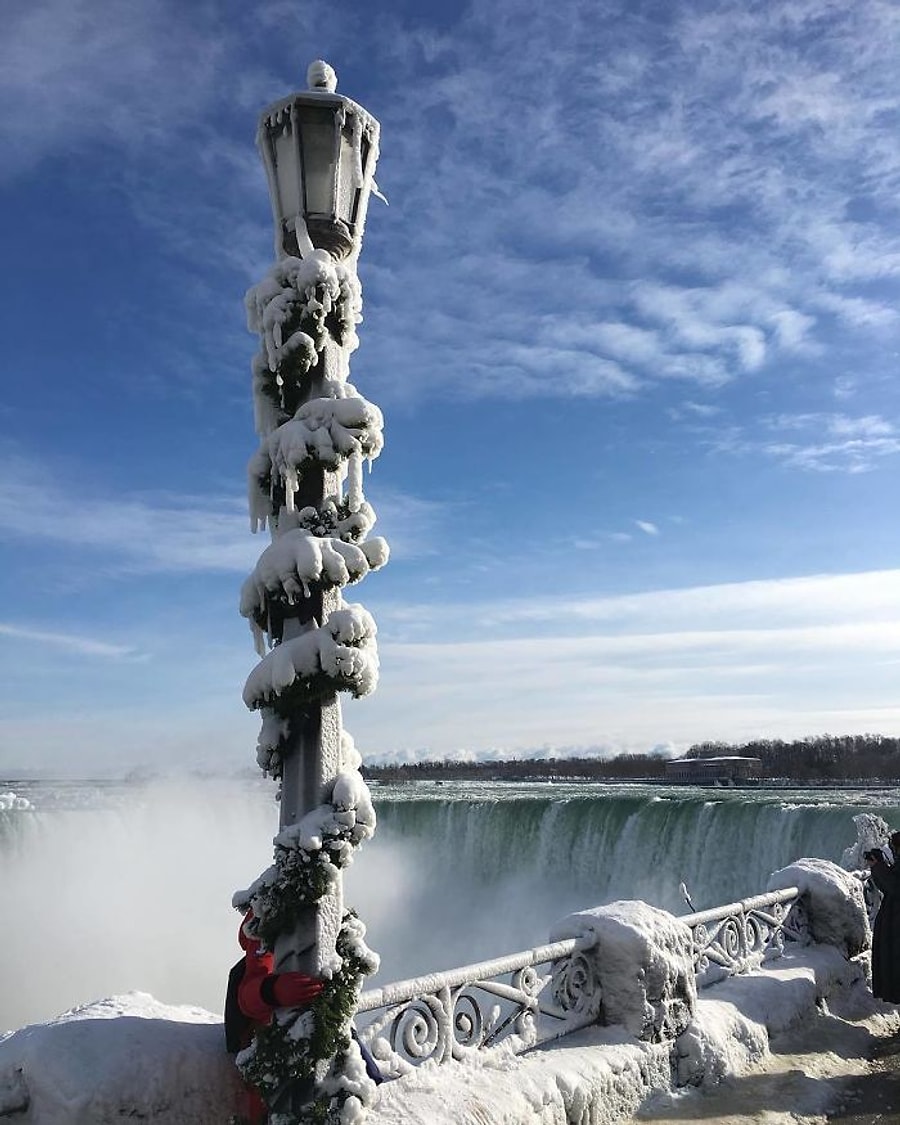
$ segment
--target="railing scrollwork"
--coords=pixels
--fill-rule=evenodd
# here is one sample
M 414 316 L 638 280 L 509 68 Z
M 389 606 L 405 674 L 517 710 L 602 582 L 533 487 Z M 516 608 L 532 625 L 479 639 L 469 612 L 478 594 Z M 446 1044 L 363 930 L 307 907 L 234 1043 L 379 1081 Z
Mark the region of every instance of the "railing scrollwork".
M 403 982 L 362 993 L 358 1010 L 359 1033 L 388 1075 L 400 1074 L 430 1058 L 439 1063 L 503 1043 L 516 1053 L 594 1022 L 599 1011 L 600 986 L 590 960 L 574 938 L 486 962 L 477 963 L 449 972 Z
M 762 961 L 780 956 L 783 952 L 785 939 L 801 941 L 807 937 L 805 917 L 797 888 L 787 888 L 704 911 L 682 916 L 681 920 L 692 929 L 695 974 L 700 987 L 759 965 Z
M 358 1007 L 357 1030 L 387 1076 L 397 1076 L 430 1059 L 441 1064 L 502 1043 L 515 1054 L 595 1023 L 601 1014 L 602 993 L 596 958 L 589 943 L 579 937 L 444 972 L 396 983 L 362 993 Z M 799 889 L 788 888 L 680 917 L 691 930 L 695 973 L 700 987 L 782 955 L 785 941 L 808 942 L 808 928 Z

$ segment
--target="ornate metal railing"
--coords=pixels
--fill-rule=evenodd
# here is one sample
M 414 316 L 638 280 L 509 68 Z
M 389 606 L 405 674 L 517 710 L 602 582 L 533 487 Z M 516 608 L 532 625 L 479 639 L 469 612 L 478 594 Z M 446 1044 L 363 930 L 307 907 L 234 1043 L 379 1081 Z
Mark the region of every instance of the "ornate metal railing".
M 388 1075 L 400 1074 L 430 1058 L 440 1063 L 464 1057 L 468 1053 L 504 1042 L 516 1053 L 596 1022 L 600 1007 L 599 981 L 582 939 L 569 939 L 499 958 L 392 984 L 362 993 L 358 1007 L 357 1030 Z
M 808 937 L 808 926 L 799 890 L 794 887 L 776 891 L 684 916 L 680 920 L 689 926 L 692 932 L 694 965 L 698 986 L 703 987 L 727 976 L 745 971 L 782 954 L 785 940 L 805 941 Z
M 601 1008 L 601 989 L 590 937 L 565 940 L 499 958 L 366 991 L 359 998 L 357 1030 L 387 1076 L 396 1076 L 429 1059 L 442 1063 L 503 1042 L 516 1054 L 596 1022 Z M 782 954 L 785 940 L 805 940 L 806 924 L 798 889 L 788 888 L 685 916 L 679 919 L 691 928 L 695 971 L 701 987 Z

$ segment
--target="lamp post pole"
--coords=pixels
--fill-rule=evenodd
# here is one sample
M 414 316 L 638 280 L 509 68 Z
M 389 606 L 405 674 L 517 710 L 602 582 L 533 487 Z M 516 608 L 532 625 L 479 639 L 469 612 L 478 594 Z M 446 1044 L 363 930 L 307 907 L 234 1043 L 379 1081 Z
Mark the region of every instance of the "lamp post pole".
M 361 319 L 361 297 L 356 268 L 378 152 L 379 123 L 356 103 L 336 93 L 336 75 L 327 64 L 317 60 L 308 70 L 309 89 L 278 101 L 262 112 L 256 139 L 266 170 L 274 218 L 276 262 L 266 278 L 247 294 L 248 325 L 259 333 L 261 346 L 253 362 L 254 406 L 260 445 L 248 468 L 252 528 L 268 526 L 273 537 L 241 591 L 241 611 L 250 621 L 261 659 L 246 682 L 243 700 L 263 717 L 256 758 L 265 772 L 281 782 L 281 811 L 273 865 L 233 900 L 238 909 L 252 911 L 254 932 L 274 954 L 275 972 L 299 971 L 326 980 L 325 990 L 309 1012 L 277 1011 L 271 1027 L 257 1033 L 247 1061 L 237 1063 L 285 1125 L 319 1118 L 353 1096 L 364 1105 L 372 1090 L 349 1032 L 361 981 L 378 963 L 362 942 L 364 927 L 343 909 L 341 873 L 357 845 L 374 832 L 374 812 L 359 770 L 361 760 L 342 725 L 338 691 L 361 697 L 375 688 L 378 670 L 374 622 L 362 606 L 345 603 L 342 590 L 388 560 L 387 543 L 369 533 L 376 519 L 362 492 L 362 462 L 377 457 L 382 445 L 382 414 L 349 383 L 349 356 L 358 344 L 355 327 Z

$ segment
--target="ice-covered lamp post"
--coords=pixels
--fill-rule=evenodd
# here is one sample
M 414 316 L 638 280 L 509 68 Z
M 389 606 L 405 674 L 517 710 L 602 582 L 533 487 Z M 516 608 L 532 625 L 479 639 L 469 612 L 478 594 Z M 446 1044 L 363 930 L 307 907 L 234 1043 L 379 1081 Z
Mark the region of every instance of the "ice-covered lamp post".
M 269 526 L 272 538 L 242 590 L 241 612 L 249 619 L 261 660 L 247 679 L 243 700 L 263 718 L 256 756 L 264 772 L 281 781 L 281 815 L 273 865 L 233 901 L 240 910 L 253 910 L 252 928 L 275 955 L 276 971 L 298 970 L 328 981 L 311 1012 L 281 1011 L 237 1060 L 246 1079 L 262 1091 L 276 1123 L 358 1120 L 373 1091 L 349 1032 L 361 981 L 377 964 L 362 940 L 364 929 L 354 915 L 344 912 L 340 871 L 351 861 L 354 848 L 374 831 L 374 814 L 352 741 L 343 730 L 337 692 L 361 696 L 375 689 L 378 672 L 374 621 L 361 605 L 346 604 L 341 591 L 387 561 L 387 544 L 380 538 L 367 538 L 376 517 L 362 494 L 362 469 L 382 448 L 382 416 L 348 381 L 350 353 L 356 348 L 362 301 L 356 268 L 378 152 L 379 124 L 359 105 L 336 93 L 335 71 L 321 60 L 309 66 L 307 91 L 286 97 L 262 111 L 257 137 L 272 200 L 277 261 L 265 279 L 247 294 L 248 325 L 260 335 L 260 349 L 253 361 L 253 397 L 260 447 L 248 466 L 252 529 Z

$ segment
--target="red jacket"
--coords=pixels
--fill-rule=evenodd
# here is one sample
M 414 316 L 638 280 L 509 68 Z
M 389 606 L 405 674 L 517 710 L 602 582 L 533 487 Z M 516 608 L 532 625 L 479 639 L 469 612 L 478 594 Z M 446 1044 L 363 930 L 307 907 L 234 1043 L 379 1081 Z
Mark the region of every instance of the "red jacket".
M 260 941 L 247 931 L 253 919 L 252 911 L 248 911 L 240 926 L 238 940 L 245 953 L 245 970 L 238 988 L 237 998 L 240 1009 L 248 1018 L 261 1025 L 268 1024 L 276 1008 L 308 1007 L 322 991 L 323 985 L 320 980 L 298 972 L 275 973 L 274 968 L 274 956 L 272 952 L 263 950 Z

